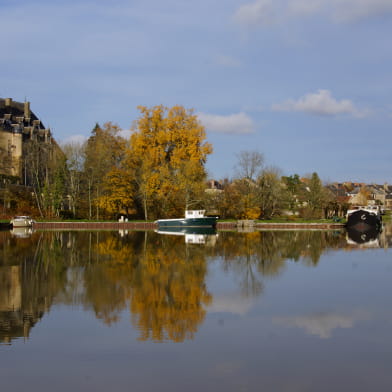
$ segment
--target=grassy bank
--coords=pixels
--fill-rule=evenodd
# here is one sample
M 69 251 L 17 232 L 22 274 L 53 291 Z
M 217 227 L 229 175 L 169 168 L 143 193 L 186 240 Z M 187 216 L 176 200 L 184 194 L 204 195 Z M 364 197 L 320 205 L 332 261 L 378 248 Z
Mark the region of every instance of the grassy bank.
M 263 220 L 257 220 L 254 222 L 259 223 L 294 223 L 292 224 L 301 223 L 324 223 L 328 224 L 339 223 L 345 223 L 345 219 L 333 220 L 335 219 L 305 219 L 299 218 L 295 219 L 277 218 L 273 218 L 275 219 Z

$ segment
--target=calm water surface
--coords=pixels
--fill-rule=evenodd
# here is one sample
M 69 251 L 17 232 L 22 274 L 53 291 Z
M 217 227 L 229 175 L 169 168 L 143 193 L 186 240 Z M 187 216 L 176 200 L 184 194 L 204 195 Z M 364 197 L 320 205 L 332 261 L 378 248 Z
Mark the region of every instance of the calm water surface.
M 367 243 L 364 238 L 354 241 L 343 231 L 262 231 L 250 233 L 224 232 L 208 236 L 176 236 L 147 232 L 36 232 L 31 234 L 0 232 L 0 374 L 2 391 L 290 391 L 392 391 L 392 227 L 386 226 L 380 236 Z

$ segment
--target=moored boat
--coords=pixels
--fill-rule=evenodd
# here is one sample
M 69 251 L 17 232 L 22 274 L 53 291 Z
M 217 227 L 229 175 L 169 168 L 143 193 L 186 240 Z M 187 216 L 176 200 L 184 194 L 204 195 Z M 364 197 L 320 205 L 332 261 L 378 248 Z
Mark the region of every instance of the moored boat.
M 158 229 L 169 227 L 210 227 L 215 228 L 217 223 L 218 217 L 214 216 L 205 216 L 205 210 L 186 210 L 184 218 L 168 219 L 160 219 L 154 222 L 158 225 Z
M 20 227 L 32 227 L 34 222 L 34 220 L 29 216 L 15 216 L 10 222 L 13 228 Z
M 347 213 L 347 222 L 346 224 L 347 228 L 352 228 L 359 231 L 367 231 L 371 228 L 380 229 L 382 225 L 381 211 L 379 206 L 358 206 L 348 210 Z

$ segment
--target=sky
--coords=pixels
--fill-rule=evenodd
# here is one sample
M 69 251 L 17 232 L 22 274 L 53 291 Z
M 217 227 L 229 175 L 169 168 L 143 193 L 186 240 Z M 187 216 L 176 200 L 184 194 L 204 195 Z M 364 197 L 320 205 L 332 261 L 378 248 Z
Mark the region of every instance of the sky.
M 19 102 L 30 101 L 32 110 L 52 132 L 57 141 L 64 143 L 89 137 L 94 125 L 111 121 L 127 131 L 139 116 L 137 106 L 180 105 L 194 110 L 206 130 L 207 138 L 214 150 L 206 162 L 209 176 L 216 179 L 233 178 L 239 152 L 256 151 L 264 155 L 265 165 L 279 168 L 284 175 L 317 173 L 325 182 L 344 181 L 392 183 L 392 0 L 89 0 L 0 0 L 2 44 L 0 67 L 0 98 L 10 97 Z

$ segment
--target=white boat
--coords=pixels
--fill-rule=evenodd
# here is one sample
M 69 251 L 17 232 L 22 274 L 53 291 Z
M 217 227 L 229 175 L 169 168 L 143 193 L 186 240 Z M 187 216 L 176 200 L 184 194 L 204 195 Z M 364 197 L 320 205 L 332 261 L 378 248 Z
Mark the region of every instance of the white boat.
M 200 227 L 204 228 L 209 227 L 215 228 L 217 223 L 218 217 L 214 216 L 213 217 L 209 216 L 205 216 L 205 210 L 185 210 L 185 218 L 169 219 L 160 219 L 154 222 L 158 225 L 158 229 L 164 228 L 168 228 L 168 227 L 172 228 L 177 227 L 181 228 L 192 227 Z
M 32 227 L 34 222 L 36 222 L 29 216 L 15 216 L 10 222 L 13 228 L 20 227 Z

